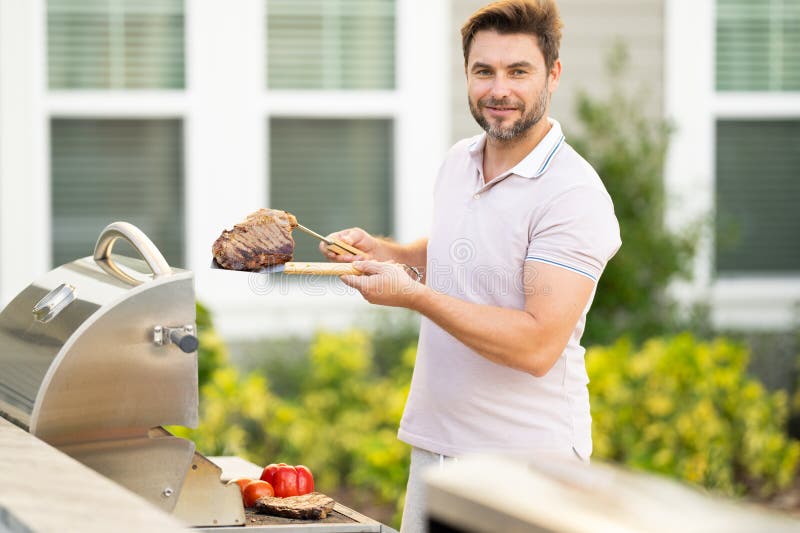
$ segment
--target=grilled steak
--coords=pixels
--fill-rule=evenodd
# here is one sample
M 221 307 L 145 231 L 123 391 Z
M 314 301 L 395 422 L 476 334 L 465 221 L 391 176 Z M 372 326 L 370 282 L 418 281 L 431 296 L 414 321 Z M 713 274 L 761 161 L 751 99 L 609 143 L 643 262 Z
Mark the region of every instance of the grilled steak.
M 297 226 L 297 219 L 291 214 L 285 211 L 263 208 L 247 216 L 243 222 L 236 224 L 232 230 L 224 230 L 212 247 L 212 253 L 218 265 L 225 269 L 240 270 L 257 270 L 266 266 L 284 263 L 291 260 L 294 249 L 294 241 L 290 231 Z
M 260 513 L 291 518 L 310 519 L 324 519 L 333 510 L 335 503 L 333 499 L 321 493 L 314 492 L 312 493 L 298 496 L 284 497 L 263 497 L 257 500 L 255 506 L 256 511 Z

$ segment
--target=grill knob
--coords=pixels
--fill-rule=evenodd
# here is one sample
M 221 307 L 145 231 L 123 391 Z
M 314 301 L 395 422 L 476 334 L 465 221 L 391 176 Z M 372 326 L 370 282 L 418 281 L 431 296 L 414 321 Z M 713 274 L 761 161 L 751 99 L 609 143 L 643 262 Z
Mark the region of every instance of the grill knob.
M 154 327 L 153 332 L 153 342 L 158 346 L 163 346 L 169 344 L 176 344 L 184 353 L 193 353 L 198 349 L 199 343 L 198 339 L 194 334 L 195 329 L 193 325 L 186 325 L 182 327 L 168 327 L 159 325 Z
M 180 348 L 184 353 L 191 353 L 196 351 L 199 345 L 199 342 L 196 336 L 184 330 L 176 329 L 172 329 L 169 334 L 170 340 Z

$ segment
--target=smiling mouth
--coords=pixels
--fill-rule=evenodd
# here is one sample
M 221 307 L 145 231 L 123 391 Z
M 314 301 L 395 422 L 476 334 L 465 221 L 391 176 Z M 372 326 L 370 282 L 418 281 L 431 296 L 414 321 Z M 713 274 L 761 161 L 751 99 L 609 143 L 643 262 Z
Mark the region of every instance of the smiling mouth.
M 492 112 L 506 112 L 515 111 L 518 109 L 515 107 L 502 107 L 486 106 L 486 109 Z

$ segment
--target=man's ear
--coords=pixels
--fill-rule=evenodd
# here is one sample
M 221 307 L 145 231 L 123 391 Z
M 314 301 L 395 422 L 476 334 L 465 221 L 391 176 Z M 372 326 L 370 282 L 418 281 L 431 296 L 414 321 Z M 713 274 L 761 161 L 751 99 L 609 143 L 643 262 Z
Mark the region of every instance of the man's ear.
M 559 84 L 562 71 L 562 64 L 560 59 L 556 59 L 554 63 L 549 72 L 549 80 L 550 92 L 554 92 L 557 88 Z

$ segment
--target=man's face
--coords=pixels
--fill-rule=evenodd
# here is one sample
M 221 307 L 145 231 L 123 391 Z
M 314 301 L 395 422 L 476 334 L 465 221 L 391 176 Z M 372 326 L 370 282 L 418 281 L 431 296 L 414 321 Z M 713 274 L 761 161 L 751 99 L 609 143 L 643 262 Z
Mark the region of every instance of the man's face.
M 546 115 L 551 94 L 557 87 L 561 68 L 558 60 L 549 73 L 535 36 L 527 34 L 500 34 L 494 31 L 485 30 L 476 33 L 470 51 L 466 68 L 470 111 L 475 119 L 491 138 L 502 141 L 511 141 L 522 136 Z

